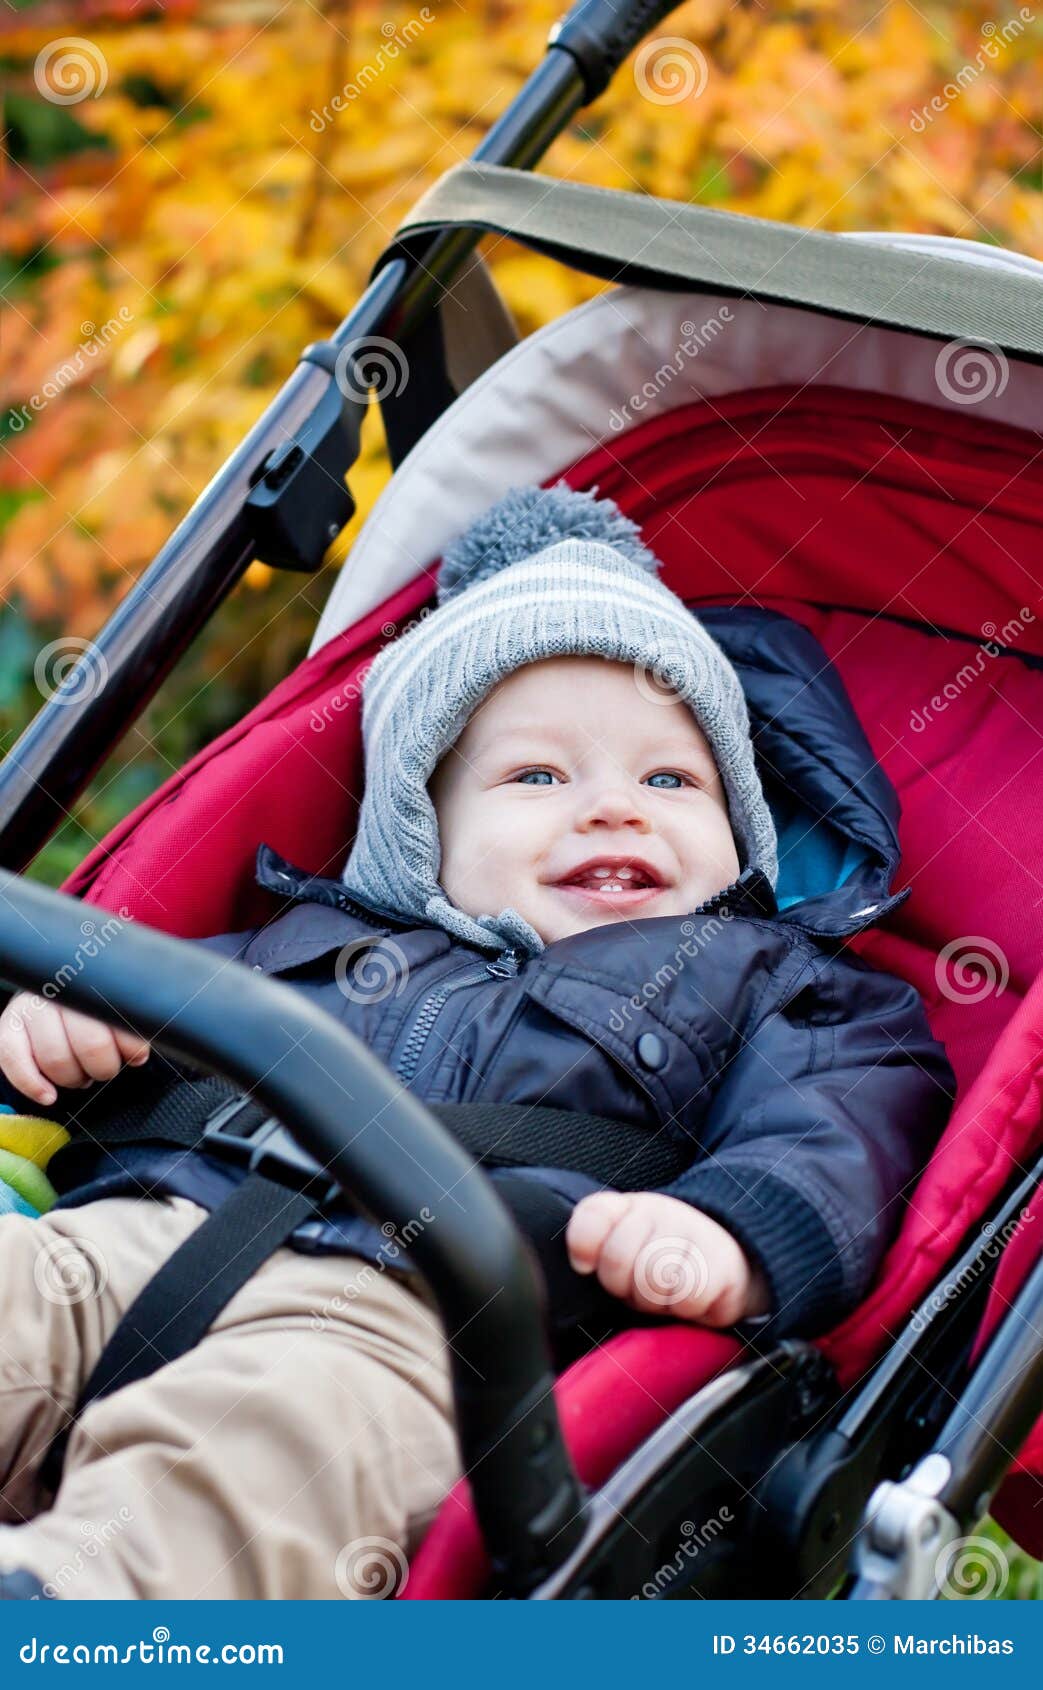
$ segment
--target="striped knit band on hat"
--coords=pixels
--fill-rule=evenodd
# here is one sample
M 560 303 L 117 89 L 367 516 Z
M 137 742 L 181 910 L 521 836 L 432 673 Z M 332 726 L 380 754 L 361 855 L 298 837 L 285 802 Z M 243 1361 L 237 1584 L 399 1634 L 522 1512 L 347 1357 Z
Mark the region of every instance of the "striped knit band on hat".
M 437 817 L 426 786 L 441 757 L 455 743 L 481 700 L 506 677 L 525 665 L 558 656 L 602 656 L 648 672 L 659 692 L 670 687 L 687 703 L 713 752 L 726 795 L 731 825 L 743 868 L 759 867 L 774 887 L 778 873 L 776 833 L 755 766 L 746 701 L 739 679 L 725 654 L 679 597 L 657 579 L 658 561 L 614 503 L 561 486 L 514 488 L 446 551 L 439 576 L 438 607 L 379 653 L 365 676 L 363 698 L 365 790 L 355 839 L 342 877 L 348 891 L 369 907 L 420 925 L 434 925 L 475 946 L 513 945 L 533 955 L 545 947 L 531 924 L 512 908 L 471 916 L 451 903 L 437 879 L 441 860 Z

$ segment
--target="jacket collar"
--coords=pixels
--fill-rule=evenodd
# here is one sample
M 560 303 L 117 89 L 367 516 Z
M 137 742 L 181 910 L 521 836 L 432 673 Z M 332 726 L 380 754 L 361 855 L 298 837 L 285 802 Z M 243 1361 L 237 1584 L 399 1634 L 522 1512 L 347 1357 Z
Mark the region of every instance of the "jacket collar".
M 743 916 L 772 918 L 777 916 L 778 910 L 771 883 L 759 868 L 748 868 L 741 873 L 737 879 L 692 911 L 689 915 L 709 915 L 726 907 L 733 916 Z
M 820 938 L 847 938 L 874 925 L 908 898 L 909 888 L 892 895 L 880 891 L 879 883 L 860 878 L 837 891 L 803 902 L 780 914 L 770 883 L 760 869 L 747 869 L 733 882 L 691 914 L 708 914 L 727 903 L 734 914 L 778 920 Z M 338 910 L 373 928 L 378 935 L 412 930 L 416 925 L 366 906 L 348 894 L 341 880 L 310 873 L 282 856 L 264 842 L 258 848 L 256 860 L 256 884 L 278 896 L 299 904 L 317 904 Z M 319 942 L 319 929 L 310 941 L 300 938 L 310 954 L 296 959 L 303 962 L 335 946 L 332 941 Z M 504 941 L 491 937 L 487 949 L 494 954 L 505 949 Z
M 311 873 L 283 857 L 266 843 L 262 842 L 256 852 L 255 878 L 258 885 L 280 897 L 296 902 L 318 904 L 338 909 L 380 928 L 404 930 L 409 924 L 400 922 L 385 912 L 367 907 L 348 894 L 343 882 L 338 879 Z
M 392 931 L 405 932 L 407 927 L 363 906 L 348 895 L 341 881 L 308 873 L 262 843 L 257 852 L 256 877 L 258 884 L 290 903 L 278 917 L 254 933 L 241 957 L 245 964 L 267 974 L 276 975 L 314 961 L 335 951 L 344 951 L 346 958 L 390 937 Z M 451 949 L 451 937 L 438 928 L 410 931 L 409 967 L 416 966 Z
M 784 902 L 778 920 L 822 939 L 844 939 L 878 923 L 905 901 L 910 891 L 891 892 L 900 861 L 898 834 L 899 806 L 893 785 L 878 762 L 838 672 L 818 640 L 802 624 L 783 614 L 751 606 L 694 607 L 694 611 L 734 664 L 746 695 L 759 770 L 779 831 L 780 875 L 776 890 Z M 855 860 L 841 884 L 791 903 L 787 897 L 787 863 L 801 857 L 813 828 L 824 828 L 836 847 L 836 861 L 845 855 Z

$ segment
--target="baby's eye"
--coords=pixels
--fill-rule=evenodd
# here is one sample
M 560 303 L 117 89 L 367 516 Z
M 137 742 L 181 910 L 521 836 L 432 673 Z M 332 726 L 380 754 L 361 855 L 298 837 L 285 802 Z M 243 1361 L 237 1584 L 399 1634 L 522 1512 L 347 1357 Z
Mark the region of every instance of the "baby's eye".
M 658 783 L 662 781 L 675 782 L 679 785 L 683 784 L 688 778 L 675 771 L 659 771 L 648 777 L 648 784 Z
M 515 778 L 518 781 L 533 784 L 547 784 L 541 781 L 533 782 L 530 777 L 547 776 L 550 782 L 557 778 L 552 771 L 544 767 L 537 767 L 520 772 Z

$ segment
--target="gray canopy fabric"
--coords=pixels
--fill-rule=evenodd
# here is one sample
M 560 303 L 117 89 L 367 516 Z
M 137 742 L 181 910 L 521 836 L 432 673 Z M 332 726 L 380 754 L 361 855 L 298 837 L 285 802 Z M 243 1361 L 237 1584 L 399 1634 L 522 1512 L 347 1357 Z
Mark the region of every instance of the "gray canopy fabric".
M 385 258 L 417 236 L 445 227 L 470 227 L 503 234 L 578 269 L 623 283 L 751 296 L 915 332 L 992 344 L 1014 355 L 1043 359 L 1043 265 L 997 251 L 997 263 L 986 266 L 967 255 L 968 242 L 951 243 L 960 250 L 933 253 L 881 238 L 869 251 L 861 239 L 633 193 L 606 189 L 486 164 L 464 163 L 446 173 L 424 195 L 401 226 Z
M 460 372 L 447 357 L 456 398 L 420 433 L 371 511 L 335 580 L 311 646 L 315 651 L 418 576 L 477 515 L 515 484 L 546 482 L 601 442 L 621 438 L 630 427 L 675 407 L 766 386 L 825 387 L 884 394 L 953 412 L 972 404 L 977 421 L 1038 431 L 1043 413 L 1043 263 L 990 245 L 922 234 L 826 233 L 469 163 L 448 173 L 420 200 L 381 262 L 442 226 L 494 230 L 617 284 L 514 344 L 487 272 L 473 289 L 452 288 L 455 329 L 442 309 L 446 346 L 466 349 L 468 368 Z

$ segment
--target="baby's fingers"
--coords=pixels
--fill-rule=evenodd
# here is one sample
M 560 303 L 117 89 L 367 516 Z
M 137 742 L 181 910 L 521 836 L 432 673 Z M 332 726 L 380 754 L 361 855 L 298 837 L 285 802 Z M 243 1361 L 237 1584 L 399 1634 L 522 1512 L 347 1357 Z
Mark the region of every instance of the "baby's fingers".
M 114 1027 L 113 1032 L 117 1047 L 123 1059 L 133 1066 L 140 1066 L 148 1060 L 151 1054 L 151 1046 L 148 1040 L 128 1030 Z
M 14 1000 L 0 1022 L 0 1068 L 13 1086 L 24 1095 L 44 1105 L 52 1104 L 57 1098 L 56 1089 L 38 1068 L 25 1022 L 21 1014 L 14 1012 L 13 1006 L 18 1000 Z
M 65 1023 L 65 1013 L 50 1004 L 27 1021 L 27 1030 L 35 1062 L 41 1073 L 56 1085 L 66 1089 L 73 1089 L 89 1083 L 89 1077 L 81 1066 L 71 1046 Z
M 647 1194 L 641 1194 L 632 1203 L 627 1212 L 618 1218 L 602 1245 L 597 1270 L 599 1280 L 604 1289 L 614 1296 L 629 1301 L 640 1295 L 639 1269 L 643 1253 L 655 1238 L 657 1217 L 654 1200 L 650 1203 Z
M 105 1080 L 113 1078 L 123 1065 L 123 1058 L 114 1029 L 92 1017 L 67 1008 L 62 1013 L 72 1053 L 88 1079 Z
M 610 1191 L 593 1193 L 579 1202 L 573 1211 L 566 1230 L 566 1244 L 572 1268 L 579 1273 L 591 1273 L 597 1267 L 602 1245 L 614 1227 L 631 1205 L 631 1195 Z

